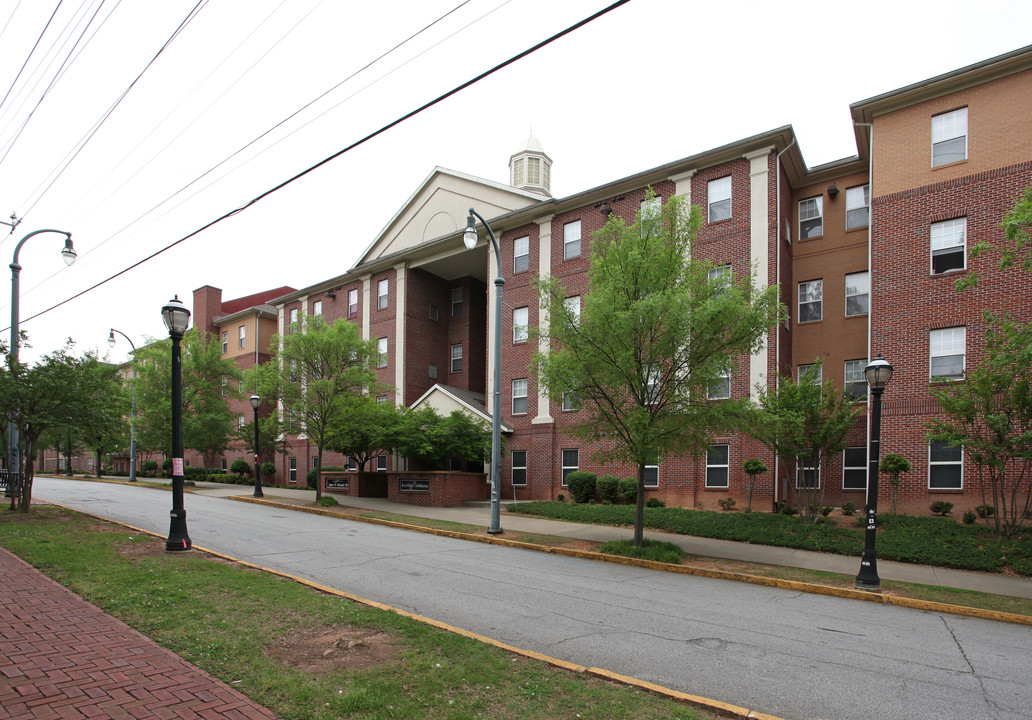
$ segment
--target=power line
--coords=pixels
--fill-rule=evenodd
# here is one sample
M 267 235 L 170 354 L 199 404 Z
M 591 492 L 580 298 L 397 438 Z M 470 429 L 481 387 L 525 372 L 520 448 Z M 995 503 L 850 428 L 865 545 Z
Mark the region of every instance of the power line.
M 155 252 L 97 283 L 25 319 L 23 323 L 41 316 L 87 294 L 227 219 L 247 210 L 269 196 L 352 150 L 375 138 L 402 123 L 516 62 L 631 1 L 618 0 L 605 8 L 519 53 L 402 116 L 260 194 L 241 206 L 220 216 Z
M 59 0 L 54 10 L 33 46 L 18 72 L 11 85 L 0 102 L 0 108 L 2 108 L 19 79 L 50 25 L 57 13 L 63 1 Z

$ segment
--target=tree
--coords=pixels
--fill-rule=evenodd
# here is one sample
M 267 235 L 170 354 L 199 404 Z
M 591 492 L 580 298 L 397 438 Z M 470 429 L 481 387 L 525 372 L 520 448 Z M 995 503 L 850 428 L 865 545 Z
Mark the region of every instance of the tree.
M 674 196 L 656 213 L 638 214 L 631 225 L 613 213 L 604 227 L 593 235 L 588 282 L 591 290 L 579 308 L 568 302 L 566 289 L 557 277 L 539 279 L 540 301 L 548 316 L 548 349 L 536 355 L 536 378 L 555 401 L 574 393 L 581 407 L 582 421 L 571 432 L 602 449 L 595 454 L 600 461 L 615 460 L 636 464 L 638 480 L 634 541 L 640 547 L 643 537 L 645 467 L 666 456 L 701 455 L 713 435 L 739 426 L 747 404 L 740 400 L 708 401 L 708 389 L 723 381 L 740 356 L 759 350 L 778 318 L 777 287 L 757 288 L 747 273 L 735 279 L 705 260 L 693 241 L 701 222 L 699 212 Z
M 443 417 L 430 407 L 426 406 L 417 410 L 406 410 L 401 412 L 397 430 L 396 449 L 406 457 L 426 465 L 433 469 L 445 469 L 446 461 L 451 459 L 482 463 L 491 453 L 491 428 L 463 412 L 456 410 Z
M 769 470 L 761 460 L 754 458 L 743 461 L 743 471 L 748 475 L 747 504 L 746 512 L 751 512 L 751 504 L 755 486 L 756 476 Z
M 970 254 L 973 259 L 986 252 L 993 251 L 999 255 L 998 270 L 1004 270 L 1016 265 L 1025 271 L 1032 271 L 1032 196 L 1032 187 L 1025 190 L 1015 201 L 1014 206 L 1004 214 L 1001 226 L 1004 231 L 1003 243 L 996 244 L 986 239 L 981 239 L 972 246 Z M 962 290 L 978 284 L 980 278 L 976 272 L 971 271 L 955 282 L 957 288 Z
M 129 447 L 128 417 L 130 410 L 129 394 L 123 383 L 117 366 L 102 362 L 92 355 L 87 355 L 83 368 L 84 372 L 98 375 L 89 385 L 94 393 L 85 409 L 87 415 L 77 428 L 77 435 L 94 454 L 96 460 L 95 473 L 98 478 L 101 474 L 105 455 L 116 449 Z
M 845 448 L 847 435 L 854 423 L 858 410 L 850 396 L 833 385 L 832 381 L 819 382 L 821 362 L 817 362 L 796 382 L 790 377 L 781 377 L 777 389 L 760 394 L 759 411 L 751 433 L 774 453 L 792 464 L 795 472 L 797 493 L 804 516 L 808 522 L 815 523 L 820 516 L 826 484 L 820 477 L 827 477 L 827 466 L 831 458 Z
M 277 453 L 285 455 L 289 454 L 290 445 L 285 436 L 285 428 L 275 415 L 258 418 L 260 463 L 273 463 Z M 253 420 L 236 429 L 235 440 L 242 444 L 246 453 L 253 457 L 254 453 L 254 424 Z
M 944 416 L 927 421 L 929 441 L 946 443 L 951 446 L 962 446 L 975 466 L 983 503 L 992 506 L 991 526 L 1006 539 L 1018 534 L 1032 507 L 1032 336 L 1032 325 L 1015 322 L 1008 318 L 987 315 L 986 347 L 984 357 L 978 366 L 966 373 L 965 380 L 931 388 L 931 392 L 940 404 Z
M 903 456 L 893 453 L 888 453 L 881 460 L 879 466 L 879 472 L 889 475 L 890 481 L 890 498 L 892 513 L 896 515 L 900 482 L 900 475 L 911 470 L 911 463 Z
M 323 467 L 322 457 L 333 426 L 347 409 L 349 401 L 371 387 L 376 379 L 372 361 L 377 357 L 375 341 L 364 341 L 356 324 L 340 319 L 332 324 L 325 323 L 320 316 L 307 316 L 297 332 L 273 337 L 273 345 L 279 348 L 270 362 L 259 365 L 249 371 L 247 386 L 257 387 L 260 395 L 270 401 L 278 400 L 296 420 L 302 432 L 317 446 L 317 467 Z M 321 499 L 321 485 L 316 483 L 316 500 Z
M 364 471 L 367 463 L 373 460 L 379 453 L 392 451 L 397 447 L 402 417 L 392 404 L 377 402 L 371 395 L 361 395 L 346 399 L 346 410 L 333 423 L 327 445 L 328 449 L 354 458 L 360 471 Z
M 234 418 L 226 399 L 238 395 L 237 385 L 242 373 L 233 361 L 222 357 L 220 343 L 213 338 L 202 338 L 194 327 L 186 333 L 182 341 L 183 446 L 202 454 L 206 466 L 214 465 L 216 458 L 223 454 L 234 437 Z M 161 453 L 171 458 L 171 339 L 164 339 L 149 344 L 134 354 L 134 365 L 137 371 L 137 402 L 138 408 L 137 441 L 140 448 Z

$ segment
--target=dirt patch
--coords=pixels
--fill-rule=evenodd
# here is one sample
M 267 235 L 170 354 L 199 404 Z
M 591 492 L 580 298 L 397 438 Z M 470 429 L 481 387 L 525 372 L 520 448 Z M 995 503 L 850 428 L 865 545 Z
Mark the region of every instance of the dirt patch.
M 279 641 L 276 647 L 269 651 L 268 655 L 284 665 L 312 674 L 324 674 L 343 669 L 350 670 L 374 667 L 394 661 L 400 654 L 399 642 L 389 633 L 367 628 L 321 626 L 291 631 Z

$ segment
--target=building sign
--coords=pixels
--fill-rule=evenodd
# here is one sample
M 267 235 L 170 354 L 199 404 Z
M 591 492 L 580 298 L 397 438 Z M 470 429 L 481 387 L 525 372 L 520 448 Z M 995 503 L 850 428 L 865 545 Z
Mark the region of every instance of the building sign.
M 326 474 L 324 477 L 324 487 L 328 490 L 335 490 L 350 491 L 350 478 L 343 474 Z
M 429 479 L 400 478 L 399 481 L 399 490 L 402 492 L 429 492 L 430 488 L 430 483 Z

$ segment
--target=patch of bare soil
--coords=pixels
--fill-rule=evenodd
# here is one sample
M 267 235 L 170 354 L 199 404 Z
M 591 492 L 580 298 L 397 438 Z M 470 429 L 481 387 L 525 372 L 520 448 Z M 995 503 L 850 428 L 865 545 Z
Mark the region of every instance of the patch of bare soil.
M 360 669 L 374 667 L 391 662 L 400 654 L 399 644 L 393 636 L 386 632 L 365 628 L 321 626 L 291 631 L 280 640 L 277 646 L 268 653 L 270 657 L 287 666 L 313 674 L 325 674 L 342 669 Z

